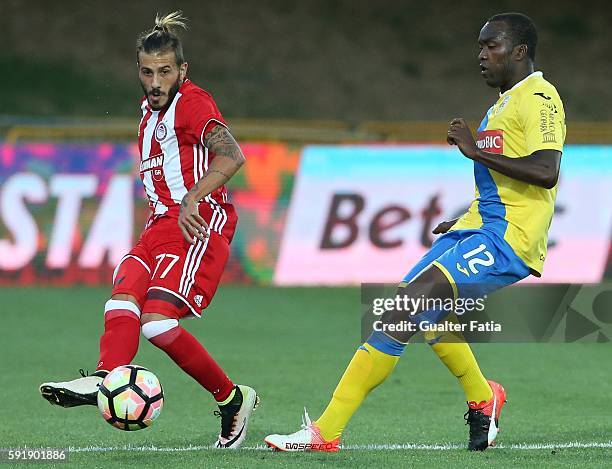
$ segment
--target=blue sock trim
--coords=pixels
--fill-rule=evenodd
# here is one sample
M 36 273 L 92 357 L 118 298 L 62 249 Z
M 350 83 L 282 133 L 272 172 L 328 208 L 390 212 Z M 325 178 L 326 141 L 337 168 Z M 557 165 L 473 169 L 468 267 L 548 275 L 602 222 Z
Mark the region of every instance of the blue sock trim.
M 404 344 L 388 336 L 380 331 L 373 331 L 369 338 L 365 342 L 378 350 L 383 353 L 394 356 L 401 356 L 407 344 Z
M 435 345 L 441 341 L 442 335 L 440 335 L 431 340 L 427 341 L 428 345 L 433 346 L 431 345 Z

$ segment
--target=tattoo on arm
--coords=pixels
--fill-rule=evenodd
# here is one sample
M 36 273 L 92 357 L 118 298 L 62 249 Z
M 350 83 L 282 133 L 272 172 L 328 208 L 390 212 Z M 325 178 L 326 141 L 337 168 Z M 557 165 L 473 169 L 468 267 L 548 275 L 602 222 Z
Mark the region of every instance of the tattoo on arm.
M 220 174 L 227 180 L 231 179 L 230 178 L 230 176 L 222 171 L 215 169 L 211 169 L 207 171 L 207 174 L 215 173 L 215 172 Z
M 227 157 L 239 164 L 244 163 L 244 156 L 236 141 L 227 128 L 222 125 L 216 125 L 211 131 L 205 134 L 204 139 L 204 143 L 208 149 L 212 151 L 217 155 L 222 155 Z

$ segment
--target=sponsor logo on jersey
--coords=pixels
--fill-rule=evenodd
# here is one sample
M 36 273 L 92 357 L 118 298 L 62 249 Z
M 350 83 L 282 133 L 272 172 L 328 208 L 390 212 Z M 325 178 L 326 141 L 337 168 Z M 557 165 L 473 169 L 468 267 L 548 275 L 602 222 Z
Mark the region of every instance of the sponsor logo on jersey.
M 503 130 L 484 130 L 486 131 L 479 132 L 476 143 L 478 148 L 488 152 L 500 154 L 504 153 L 503 152 Z
M 536 96 L 539 96 L 546 100 L 550 100 L 551 98 L 550 96 L 546 96 L 543 92 L 538 92 L 533 94 Z
M 166 138 L 168 131 L 167 133 L 167 128 L 164 122 L 160 122 L 157 126 L 155 130 L 155 138 L 157 142 L 161 142 Z
M 556 105 L 553 103 L 543 103 L 540 109 L 540 131 L 542 134 L 542 143 L 556 143 L 556 129 L 557 123 L 556 114 L 558 113 Z
M 152 172 L 152 176 L 153 180 L 157 182 L 161 182 L 164 178 L 164 176 L 163 169 L 154 169 Z
M 160 153 L 142 161 L 141 160 L 140 167 L 140 174 L 148 171 L 160 170 L 161 171 L 163 167 L 164 158 L 164 154 Z

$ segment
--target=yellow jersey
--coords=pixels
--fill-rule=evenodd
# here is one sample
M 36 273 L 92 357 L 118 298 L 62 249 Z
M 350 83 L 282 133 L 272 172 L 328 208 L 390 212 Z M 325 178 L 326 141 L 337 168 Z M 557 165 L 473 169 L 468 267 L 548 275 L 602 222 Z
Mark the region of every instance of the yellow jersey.
M 553 216 L 557 187 L 547 189 L 511 178 L 489 168 L 478 162 L 474 162 L 475 198 L 466 214 L 464 214 L 450 230 L 471 229 L 477 228 L 492 231 L 503 237 L 519 257 L 539 276 L 542 271 L 547 249 L 548 230 Z M 498 100 L 487 112 L 478 129 L 477 146 L 485 151 L 504 155 L 513 158 L 520 158 L 530 155 L 536 151 L 548 149 L 562 151 L 566 133 L 565 118 L 562 101 L 554 86 L 544 79 L 541 72 L 534 72 L 500 95 Z

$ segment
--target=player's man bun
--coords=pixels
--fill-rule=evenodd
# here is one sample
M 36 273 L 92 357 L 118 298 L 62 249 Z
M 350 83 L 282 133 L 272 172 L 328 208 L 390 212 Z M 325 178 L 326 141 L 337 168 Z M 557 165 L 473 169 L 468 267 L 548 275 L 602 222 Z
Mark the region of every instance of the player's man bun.
M 176 11 L 162 16 L 157 12 L 153 29 L 142 34 L 138 39 L 136 44 L 137 50 L 137 61 L 139 52 L 144 52 L 148 54 L 159 53 L 163 53 L 169 51 L 174 51 L 176 58 L 177 66 L 185 62 L 181 40 L 177 34 L 178 29 L 187 30 L 186 18 L 183 16 L 181 11 Z
M 156 14 L 154 31 L 161 31 L 167 33 L 174 33 L 179 28 L 187 30 L 186 22 L 187 18 L 183 17 L 181 11 L 176 11 L 162 17 L 158 13 Z

